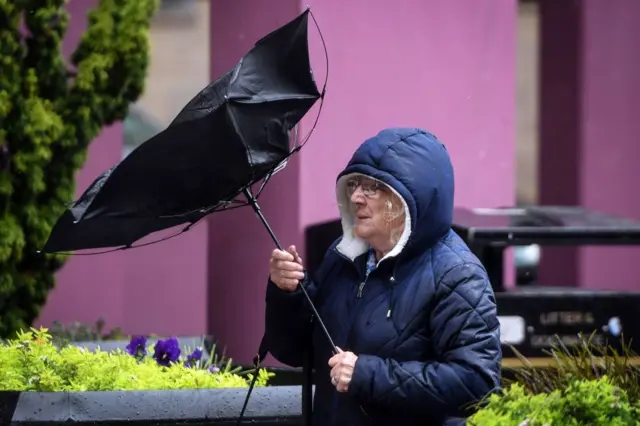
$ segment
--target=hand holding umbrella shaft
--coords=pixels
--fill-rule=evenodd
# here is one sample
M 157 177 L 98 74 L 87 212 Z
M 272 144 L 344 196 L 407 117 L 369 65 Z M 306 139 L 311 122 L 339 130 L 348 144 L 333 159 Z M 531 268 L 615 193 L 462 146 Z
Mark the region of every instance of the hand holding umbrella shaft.
M 278 249 L 273 250 L 269 265 L 270 271 L 270 278 L 272 282 L 281 289 L 285 291 L 295 291 L 300 283 L 305 277 L 304 268 L 302 265 L 302 260 L 296 251 L 295 246 L 291 246 L 285 251 Z

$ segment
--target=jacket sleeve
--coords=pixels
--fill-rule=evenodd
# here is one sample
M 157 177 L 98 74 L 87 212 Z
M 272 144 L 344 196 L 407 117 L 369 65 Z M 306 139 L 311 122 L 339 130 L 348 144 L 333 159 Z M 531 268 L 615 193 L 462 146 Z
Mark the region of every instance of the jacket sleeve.
M 267 286 L 265 320 L 265 334 L 269 351 L 276 360 L 293 367 L 302 367 L 304 360 L 304 356 L 310 344 L 311 322 L 311 310 L 302 291 L 298 288 L 293 293 L 282 290 L 269 280 Z M 314 281 L 307 281 L 304 285 L 311 299 L 315 298 L 317 287 Z
M 498 389 L 500 384 L 502 355 L 499 325 L 494 294 L 485 271 L 481 266 L 474 264 L 462 264 L 447 272 L 436 287 L 436 297 L 431 316 L 431 328 L 437 360 L 432 362 L 399 362 L 365 354 L 359 355 L 348 391 L 363 403 L 369 403 L 395 410 L 404 410 L 418 416 L 439 413 L 450 415 L 463 415 L 469 405 L 477 402 L 489 393 Z

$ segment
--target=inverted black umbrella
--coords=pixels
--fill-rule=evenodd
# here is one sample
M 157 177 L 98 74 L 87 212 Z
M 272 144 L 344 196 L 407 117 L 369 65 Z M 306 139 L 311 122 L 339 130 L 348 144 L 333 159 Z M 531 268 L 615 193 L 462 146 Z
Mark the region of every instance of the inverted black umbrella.
M 166 129 L 142 144 L 119 163 L 100 175 L 76 202 L 71 204 L 55 225 L 42 252 L 51 253 L 111 247 L 115 250 L 131 249 L 137 241 L 150 234 L 184 224 L 183 233 L 208 214 L 235 207 L 252 206 L 278 248 L 283 249 L 261 211 L 257 200 L 268 179 L 286 164 L 287 159 L 301 148 L 308 139 L 290 146 L 291 132 L 318 99 L 323 100 L 326 86 L 319 92 L 312 74 L 307 37 L 309 8 L 296 18 L 262 38 L 234 67 L 195 96 L 183 109 Z M 254 362 L 256 371 L 241 413 L 240 422 L 257 377 L 257 370 L 269 350 L 264 337 Z M 301 289 L 336 354 L 337 349 L 305 288 L 301 285 Z M 263 185 L 255 195 L 251 187 L 259 182 Z M 310 386 L 303 402 L 309 404 Z
M 210 213 L 239 201 L 234 198 L 271 174 L 293 153 L 290 147 L 290 132 L 321 96 L 312 75 L 308 51 L 307 31 L 308 10 L 292 21 L 263 38 L 233 68 L 194 97 L 167 128 L 142 144 L 112 169 L 108 176 L 98 181 L 69 209 L 77 222 L 113 218 L 154 220 L 189 216 L 197 212 Z M 57 252 L 72 249 L 63 238 L 49 241 L 42 251 Z M 104 242 L 86 236 L 86 246 L 73 249 L 102 247 Z M 124 245 L 133 245 L 134 239 Z

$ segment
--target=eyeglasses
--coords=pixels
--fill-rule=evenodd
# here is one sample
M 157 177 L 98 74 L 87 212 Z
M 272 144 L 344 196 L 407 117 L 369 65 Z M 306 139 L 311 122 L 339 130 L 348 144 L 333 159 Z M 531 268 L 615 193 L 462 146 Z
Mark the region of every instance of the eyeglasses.
M 378 182 L 374 180 L 365 178 L 352 178 L 347 181 L 346 188 L 347 186 L 348 195 L 351 196 L 356 190 L 360 186 L 364 195 L 368 197 L 371 197 L 377 194 L 382 185 Z

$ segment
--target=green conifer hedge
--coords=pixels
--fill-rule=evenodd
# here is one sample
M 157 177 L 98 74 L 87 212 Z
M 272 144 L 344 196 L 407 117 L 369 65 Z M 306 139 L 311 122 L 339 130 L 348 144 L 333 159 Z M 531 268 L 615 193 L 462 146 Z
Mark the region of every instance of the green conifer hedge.
M 152 17 L 158 7 L 158 0 L 101 0 L 88 16 L 87 29 L 69 60 L 62 55 L 61 46 L 70 18 L 65 6 L 66 0 L 0 0 L 0 337 L 12 336 L 20 328 L 27 329 L 38 315 L 54 283 L 54 274 L 63 264 L 65 257 L 38 254 L 55 222 L 68 202 L 74 199 L 76 171 L 84 164 L 89 143 L 98 135 L 103 127 L 125 119 L 130 104 L 136 101 L 142 93 L 149 63 L 149 29 Z

